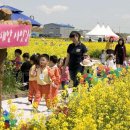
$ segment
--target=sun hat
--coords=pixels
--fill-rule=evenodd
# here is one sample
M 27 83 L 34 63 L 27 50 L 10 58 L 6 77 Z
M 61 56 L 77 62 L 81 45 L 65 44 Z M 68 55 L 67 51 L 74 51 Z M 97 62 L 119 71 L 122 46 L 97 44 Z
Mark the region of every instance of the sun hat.
M 0 11 L 4 12 L 6 14 L 11 15 L 12 13 L 12 11 L 6 8 L 1 8 Z
M 91 61 L 87 59 L 85 59 L 79 64 L 82 66 L 87 67 L 88 66 L 89 67 L 94 65 L 95 64 Z

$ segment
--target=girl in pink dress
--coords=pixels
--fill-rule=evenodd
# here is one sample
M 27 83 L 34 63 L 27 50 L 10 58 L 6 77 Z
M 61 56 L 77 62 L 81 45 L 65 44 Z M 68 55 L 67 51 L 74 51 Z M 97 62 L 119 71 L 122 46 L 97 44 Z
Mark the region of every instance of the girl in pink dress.
M 70 80 L 69 69 L 68 65 L 66 68 L 64 67 L 65 65 L 66 58 L 64 58 L 63 63 L 61 69 L 61 79 L 62 89 L 64 89 L 65 85 L 68 85 Z

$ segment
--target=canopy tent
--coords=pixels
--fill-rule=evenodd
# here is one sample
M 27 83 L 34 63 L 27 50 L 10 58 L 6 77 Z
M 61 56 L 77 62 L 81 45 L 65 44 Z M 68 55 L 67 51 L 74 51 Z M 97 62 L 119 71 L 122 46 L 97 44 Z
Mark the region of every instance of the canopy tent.
M 20 19 L 25 20 L 29 20 L 32 24 L 32 26 L 41 26 L 41 24 L 33 19 L 23 14 L 22 15 L 23 11 L 20 10 L 10 6 L 4 5 L 5 6 L 0 6 L 0 8 L 6 8 L 12 11 L 11 21 L 12 20 L 16 20 Z
M 106 31 L 108 32 L 106 36 L 108 37 L 112 37 L 110 36 L 117 38 L 119 38 L 119 36 L 113 32 L 109 25 L 106 27 Z
M 114 33 L 110 27 L 110 26 L 105 27 L 104 25 L 100 26 L 101 25 L 97 24 L 96 27 L 94 27 L 91 31 L 86 34 L 86 37 L 102 37 L 100 38 L 108 37 L 112 37 L 116 39 L 117 39 L 120 37 Z
M 105 26 L 103 24 L 100 30 L 99 29 L 99 33 L 102 37 L 102 34 L 104 36 L 105 34 L 105 37 L 108 33 L 106 30 Z
M 100 26 L 98 23 L 91 31 L 86 34 L 89 36 L 94 36 L 99 34 Z
M 0 6 L 0 8 L 6 8 L 10 10 L 14 13 L 20 13 L 24 12 L 20 10 L 13 7 L 6 5 L 2 5 L 4 6 Z

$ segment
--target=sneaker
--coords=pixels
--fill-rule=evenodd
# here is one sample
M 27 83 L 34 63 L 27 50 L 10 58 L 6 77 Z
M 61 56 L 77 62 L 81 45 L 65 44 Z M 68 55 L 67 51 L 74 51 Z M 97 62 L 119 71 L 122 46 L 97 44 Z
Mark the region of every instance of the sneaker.
M 27 104 L 27 105 L 31 105 L 32 103 L 32 101 L 28 101 Z

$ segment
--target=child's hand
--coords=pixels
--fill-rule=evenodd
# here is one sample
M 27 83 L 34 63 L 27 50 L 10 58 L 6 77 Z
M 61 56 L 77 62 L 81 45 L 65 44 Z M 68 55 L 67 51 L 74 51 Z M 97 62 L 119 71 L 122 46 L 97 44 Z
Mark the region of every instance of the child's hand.
M 57 88 L 54 82 L 52 83 L 52 87 Z
M 48 75 L 52 78 L 54 76 L 54 72 L 53 71 L 52 72 L 50 68 L 48 71 Z
M 33 71 L 32 74 L 32 76 L 36 76 L 37 75 L 36 71 Z

